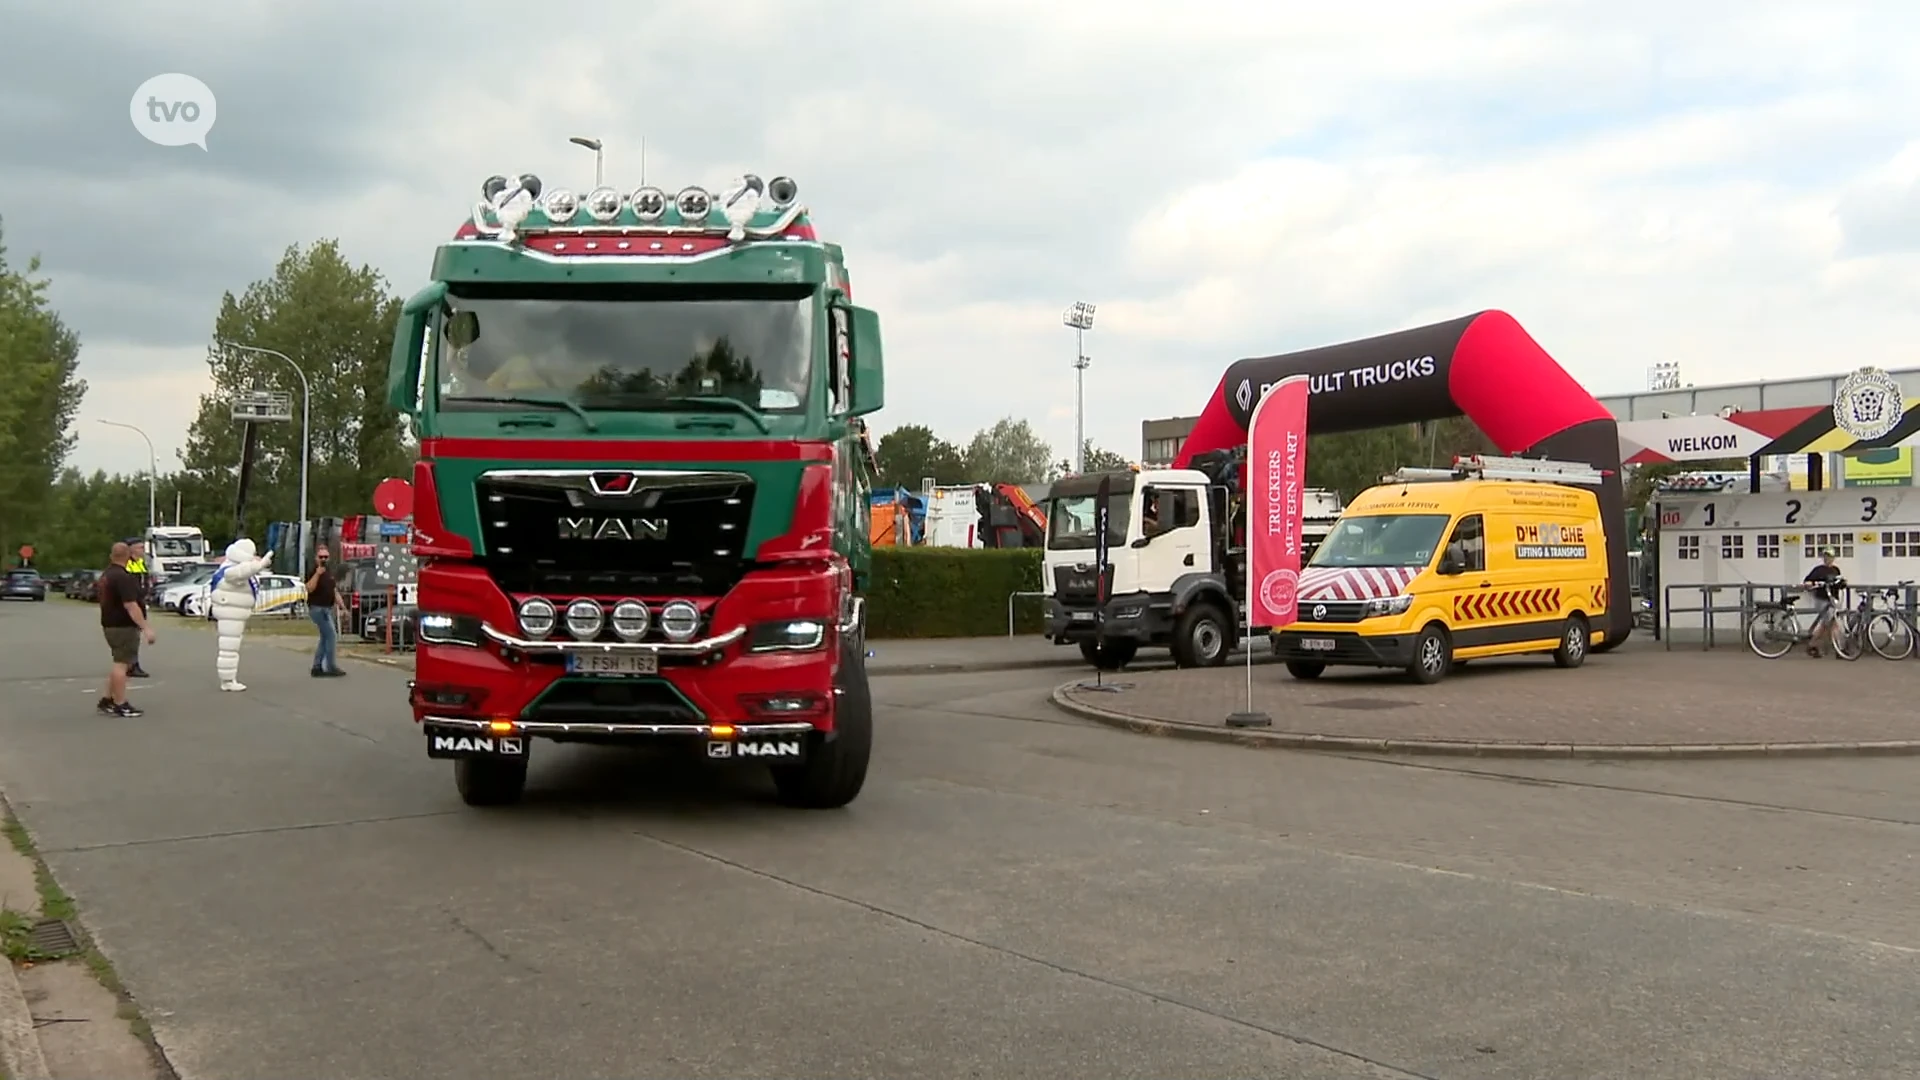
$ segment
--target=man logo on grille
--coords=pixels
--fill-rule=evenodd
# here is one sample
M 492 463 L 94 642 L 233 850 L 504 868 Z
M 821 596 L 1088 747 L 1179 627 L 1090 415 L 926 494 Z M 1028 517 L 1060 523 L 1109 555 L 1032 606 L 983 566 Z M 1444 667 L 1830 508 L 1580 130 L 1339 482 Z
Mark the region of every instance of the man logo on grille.
M 1863 367 L 1844 378 L 1837 389 L 1833 412 L 1836 425 L 1839 430 L 1857 440 L 1866 441 L 1878 439 L 1890 433 L 1900 424 L 1904 414 L 1904 394 L 1900 384 L 1883 370 L 1875 367 Z

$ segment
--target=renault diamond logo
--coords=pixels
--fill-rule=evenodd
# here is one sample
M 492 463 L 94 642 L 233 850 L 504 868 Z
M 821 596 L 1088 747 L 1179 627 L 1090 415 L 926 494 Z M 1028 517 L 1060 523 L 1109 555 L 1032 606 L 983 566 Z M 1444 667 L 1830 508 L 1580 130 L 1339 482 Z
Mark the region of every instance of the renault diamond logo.
M 1235 392 L 1235 400 L 1243 411 L 1251 408 L 1252 402 L 1252 389 L 1250 380 L 1244 378 Z

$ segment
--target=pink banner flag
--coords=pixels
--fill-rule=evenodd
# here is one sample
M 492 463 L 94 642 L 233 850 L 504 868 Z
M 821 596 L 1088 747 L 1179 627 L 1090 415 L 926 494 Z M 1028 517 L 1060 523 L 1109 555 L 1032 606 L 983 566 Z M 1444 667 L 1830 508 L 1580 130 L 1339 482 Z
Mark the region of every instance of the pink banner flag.
M 1301 374 L 1280 381 L 1262 396 L 1250 419 L 1246 477 L 1249 627 L 1282 627 L 1297 622 L 1297 588 L 1301 565 L 1304 491 L 1307 454 L 1307 412 L 1310 377 Z

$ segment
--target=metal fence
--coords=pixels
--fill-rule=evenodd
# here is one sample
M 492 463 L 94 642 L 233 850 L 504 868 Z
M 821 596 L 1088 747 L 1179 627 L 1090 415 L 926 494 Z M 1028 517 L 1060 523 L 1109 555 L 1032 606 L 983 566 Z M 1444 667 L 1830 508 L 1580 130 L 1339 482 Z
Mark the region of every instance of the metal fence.
M 1676 584 L 1663 586 L 1658 616 L 1666 649 L 1673 649 L 1675 630 L 1699 632 L 1701 650 L 1717 648 L 1719 632 L 1730 632 L 1733 639 L 1730 644 L 1745 646 L 1745 626 L 1760 603 L 1779 602 L 1787 593 L 1805 586 L 1762 584 L 1744 582 L 1736 584 Z M 1920 611 L 1920 586 L 1849 583 L 1836 603 L 1842 610 L 1856 607 L 1860 597 L 1893 588 L 1899 592 L 1894 605 L 1910 615 Z M 1721 626 L 1719 616 L 1735 616 L 1733 627 Z

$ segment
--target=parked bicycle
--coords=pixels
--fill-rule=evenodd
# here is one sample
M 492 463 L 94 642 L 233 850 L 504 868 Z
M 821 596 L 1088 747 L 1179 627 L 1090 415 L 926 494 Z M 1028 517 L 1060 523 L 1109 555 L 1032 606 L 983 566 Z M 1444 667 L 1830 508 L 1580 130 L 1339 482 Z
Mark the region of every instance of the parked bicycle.
M 1916 584 L 1912 580 L 1899 582 L 1895 587 L 1876 590 L 1873 599 L 1874 611 L 1867 617 L 1866 636 L 1868 644 L 1879 656 L 1890 660 L 1901 660 L 1913 654 L 1920 639 L 1920 625 L 1916 625 L 1916 616 L 1900 603 L 1906 589 Z
M 1797 599 L 1811 590 L 1803 585 L 1784 589 L 1780 601 L 1758 601 L 1746 627 L 1749 646 L 1755 654 L 1767 659 L 1780 659 L 1799 645 L 1819 645 L 1815 640 L 1817 620 L 1803 631 L 1799 612 L 1795 607 Z M 1858 610 L 1848 610 L 1836 604 L 1833 617 L 1839 622 L 1839 633 L 1830 636 L 1829 642 L 1840 659 L 1855 660 L 1862 654 L 1870 597 L 1863 596 Z M 1846 588 L 1845 581 L 1837 579 L 1828 585 L 1836 593 Z

